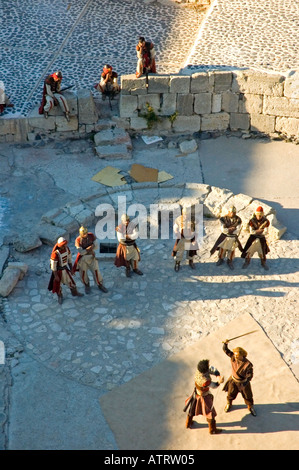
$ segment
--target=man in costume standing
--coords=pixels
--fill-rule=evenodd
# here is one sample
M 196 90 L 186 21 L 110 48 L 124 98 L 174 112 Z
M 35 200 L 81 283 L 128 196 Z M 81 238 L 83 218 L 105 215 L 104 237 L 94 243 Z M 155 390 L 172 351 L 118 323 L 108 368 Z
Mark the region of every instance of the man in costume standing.
M 95 252 L 98 248 L 98 244 L 97 240 L 95 236 L 92 232 L 88 232 L 88 228 L 81 226 L 79 230 L 79 235 L 75 241 L 75 247 L 77 248 L 78 252 L 74 265 L 73 270 L 73 274 L 77 270 L 79 271 L 81 279 L 85 287 L 85 293 L 88 294 L 90 293 L 90 285 L 88 275 L 89 270 L 92 272 L 94 280 L 99 289 L 104 292 L 108 292 L 103 283 L 103 278 L 99 269 L 98 261 L 95 256 Z
M 123 214 L 121 218 L 121 224 L 116 228 L 117 236 L 119 243 L 117 250 L 114 264 L 118 267 L 125 266 L 126 268 L 126 276 L 131 278 L 131 265 L 133 269 L 133 272 L 139 275 L 144 275 L 138 268 L 138 264 L 140 260 L 140 253 L 138 248 L 136 244 L 136 240 L 139 234 L 137 228 L 130 223 L 130 219 L 127 214 Z
M 182 211 L 182 215 L 176 218 L 173 228 L 175 236 L 177 237 L 175 244 L 173 248 L 172 255 L 175 260 L 175 264 L 174 268 L 176 272 L 179 271 L 181 262 L 185 251 L 187 252 L 186 256 L 189 261 L 189 265 L 191 269 L 195 269 L 194 260 L 198 247 L 195 236 L 195 223 L 191 219 L 191 210 L 189 215 L 187 207 L 183 207 Z
M 4 88 L 4 84 L 0 79 L 0 115 L 5 112 L 5 108 L 10 108 L 14 107 L 14 106 L 13 102 L 12 104 L 9 98 L 5 93 Z
M 139 37 L 139 41 L 136 47 L 137 57 L 137 61 L 136 78 L 141 78 L 142 74 L 151 73 L 156 73 L 155 54 L 155 48 L 153 42 L 145 41 L 145 37 Z
M 243 249 L 239 241 L 238 236 L 240 234 L 242 223 L 242 221 L 240 217 L 236 215 L 236 209 L 233 205 L 232 207 L 230 207 L 226 216 L 220 218 L 221 228 L 222 232 L 212 249 L 210 251 L 210 255 L 214 254 L 217 249 L 218 251 L 218 260 L 216 264 L 219 267 L 224 261 L 224 259 L 227 255 L 227 263 L 230 269 L 234 269 L 233 262 L 235 255 L 235 250 L 237 245 L 242 253 Z
M 72 296 L 77 296 L 82 298 L 83 294 L 79 293 L 77 289 L 76 284 L 71 274 L 72 266 L 72 256 L 70 250 L 68 246 L 68 242 L 62 237 L 60 237 L 54 247 L 51 254 L 50 265 L 52 273 L 48 287 L 48 290 L 53 292 L 57 294 L 59 304 L 62 304 L 63 300 L 62 291 L 62 284 L 63 284 L 70 288 Z
M 61 71 L 57 71 L 52 74 L 47 76 L 44 82 L 43 95 L 41 104 L 39 110 L 39 114 L 44 114 L 44 118 L 48 118 L 49 113 L 53 107 L 59 105 L 61 108 L 67 120 L 70 121 L 70 113 L 68 104 L 66 98 L 62 95 L 61 91 L 61 87 L 62 75 Z
M 103 101 L 105 99 L 107 94 L 110 93 L 114 95 L 116 95 L 120 90 L 117 79 L 118 75 L 109 64 L 105 64 L 103 68 L 103 72 L 102 72 L 100 81 L 95 87 L 98 91 L 102 93 L 102 97 Z
M 225 384 L 223 390 L 227 392 L 227 403 L 225 407 L 225 412 L 229 412 L 232 407 L 232 402 L 237 396 L 239 392 L 240 392 L 250 413 L 254 416 L 256 416 L 252 391 L 250 382 L 253 377 L 253 365 L 247 358 L 247 352 L 243 348 L 239 347 L 234 348 L 232 351 L 228 348 L 228 344 L 229 340 L 225 340 L 223 346 L 223 350 L 231 359 L 232 373 L 231 375 Z
M 207 419 L 210 434 L 218 434 L 223 431 L 216 427 L 216 423 L 215 418 L 217 414 L 213 404 L 214 396 L 210 393 L 209 388 L 217 388 L 224 380 L 217 369 L 209 365 L 209 360 L 200 360 L 197 366 L 197 370 L 195 376 L 195 386 L 193 394 L 186 401 L 184 411 L 186 411 L 189 407 L 186 423 L 186 428 L 191 428 L 193 421 L 193 416 L 202 415 Z M 217 378 L 217 382 L 213 382 L 211 379 L 211 375 L 215 375 Z
M 246 268 L 250 265 L 250 260 L 255 253 L 257 253 L 261 260 L 261 264 L 264 269 L 267 270 L 269 269 L 266 263 L 266 256 L 270 251 L 266 238 L 270 224 L 269 220 L 265 217 L 263 209 L 260 205 L 250 220 L 249 225 L 250 235 L 247 241 L 242 254 L 241 257 L 246 259 L 242 267 L 242 268 Z

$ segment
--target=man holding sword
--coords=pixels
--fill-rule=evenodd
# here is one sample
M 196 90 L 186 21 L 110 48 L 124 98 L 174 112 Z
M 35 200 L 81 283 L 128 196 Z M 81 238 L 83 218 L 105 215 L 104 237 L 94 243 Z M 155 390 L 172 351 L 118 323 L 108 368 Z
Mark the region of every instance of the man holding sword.
M 229 412 L 232 407 L 232 402 L 237 396 L 239 392 L 240 392 L 250 413 L 254 416 L 256 416 L 252 391 L 250 382 L 253 377 L 253 365 L 247 358 L 247 353 L 243 348 L 239 347 L 234 348 L 232 351 L 228 348 L 228 343 L 233 340 L 246 335 L 253 333 L 254 331 L 230 339 L 226 339 L 223 343 L 223 351 L 231 358 L 232 374 L 226 382 L 222 391 L 227 391 L 227 403 L 225 407 L 225 412 Z

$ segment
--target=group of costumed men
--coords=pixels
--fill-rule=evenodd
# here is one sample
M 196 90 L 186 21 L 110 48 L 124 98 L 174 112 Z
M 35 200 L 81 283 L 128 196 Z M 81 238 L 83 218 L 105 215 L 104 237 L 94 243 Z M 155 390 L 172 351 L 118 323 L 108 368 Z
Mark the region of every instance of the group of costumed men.
M 59 303 L 62 303 L 62 294 L 61 285 L 64 284 L 70 288 L 72 295 L 81 296 L 78 291 L 73 276 L 75 272 L 79 271 L 81 280 L 85 288 L 85 293 L 89 294 L 90 290 L 88 275 L 88 270 L 92 272 L 96 284 L 100 290 L 107 293 L 107 289 L 103 286 L 103 280 L 95 253 L 98 247 L 96 236 L 86 228 L 82 226 L 79 231 L 79 235 L 76 239 L 75 246 L 79 250 L 73 267 L 71 253 L 66 239 L 60 237 L 52 250 L 51 259 L 51 266 L 52 274 L 48 289 L 57 294 Z M 251 258 L 256 252 L 260 258 L 262 266 L 267 270 L 266 255 L 269 251 L 266 236 L 267 230 L 270 224 L 268 219 L 264 216 L 263 209 L 260 205 L 249 222 L 250 235 L 243 250 L 238 238 L 241 228 L 242 221 L 236 214 L 235 206 L 230 208 L 227 215 L 220 218 L 221 227 L 222 231 L 210 253 L 212 254 L 219 249 L 217 265 L 222 264 L 226 255 L 229 267 L 233 270 L 233 261 L 237 245 L 245 259 L 243 269 L 249 265 Z M 116 228 L 118 243 L 114 265 L 118 267 L 125 267 L 126 277 L 131 277 L 132 272 L 138 275 L 143 275 L 138 266 L 140 259 L 140 251 L 136 243 L 139 233 L 137 225 L 130 223 L 130 217 L 126 214 L 122 214 L 120 223 Z M 173 228 L 176 239 L 172 253 L 175 260 L 174 270 L 178 272 L 185 252 L 191 269 L 195 269 L 194 258 L 199 247 L 196 239 L 195 224 L 188 215 L 188 208 L 184 207 L 181 215 L 175 219 Z
M 62 110 L 67 121 L 70 121 L 70 111 L 69 106 L 61 88 L 62 78 L 62 72 L 59 70 L 47 76 L 44 82 L 42 100 L 39 109 L 39 114 L 43 114 L 47 120 L 49 113 L 54 107 L 59 105 Z M 155 56 L 155 49 L 153 43 L 145 41 L 144 37 L 140 37 L 136 47 L 137 59 L 136 77 L 138 78 L 147 73 L 156 73 Z M 110 64 L 105 64 L 99 82 L 93 87 L 102 94 L 102 99 L 105 100 L 107 96 L 113 97 L 120 92 L 120 87 L 118 84 L 118 75 Z M 0 104 L 0 113 L 3 106 L 11 106 L 7 101 L 7 104 Z
M 193 423 L 194 416 L 203 415 L 207 420 L 210 434 L 219 434 L 223 430 L 216 427 L 216 419 L 217 413 L 214 406 L 214 398 L 209 388 L 215 389 L 224 382 L 224 378 L 216 368 L 209 365 L 209 360 L 205 359 L 198 362 L 197 368 L 194 379 L 195 383 L 193 394 L 186 399 L 185 404 L 184 411 L 188 411 L 186 422 L 186 428 L 191 428 Z M 247 352 L 241 347 L 236 347 L 231 351 L 228 347 L 229 340 L 223 341 L 223 350 L 228 357 L 229 355 L 231 362 L 231 375 L 226 382 L 223 389 L 227 394 L 227 402 L 224 410 L 227 414 L 232 408 L 232 402 L 240 392 L 252 416 L 256 416 L 256 412 L 254 408 L 254 400 L 251 385 L 251 381 L 253 377 L 253 365 L 247 358 Z M 217 381 L 212 381 L 211 375 L 216 376 Z

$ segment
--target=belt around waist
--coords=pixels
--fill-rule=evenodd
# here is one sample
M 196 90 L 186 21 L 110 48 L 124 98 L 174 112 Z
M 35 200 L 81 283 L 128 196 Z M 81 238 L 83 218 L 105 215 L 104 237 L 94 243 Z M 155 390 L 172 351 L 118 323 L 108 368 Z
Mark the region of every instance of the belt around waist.
M 239 379 L 233 376 L 232 375 L 232 379 L 237 383 L 242 383 L 246 381 L 246 379 Z

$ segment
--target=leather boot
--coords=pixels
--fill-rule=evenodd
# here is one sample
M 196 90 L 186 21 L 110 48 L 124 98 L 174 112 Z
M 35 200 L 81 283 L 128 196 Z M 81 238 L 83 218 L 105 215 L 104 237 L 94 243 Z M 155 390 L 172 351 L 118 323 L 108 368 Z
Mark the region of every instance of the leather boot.
M 80 293 L 79 293 L 77 289 L 77 287 L 73 287 L 75 288 L 70 288 L 72 296 L 76 296 L 81 297 L 84 295 Z
M 56 295 L 58 295 L 58 303 L 61 305 L 63 303 L 63 299 L 62 292 L 60 292 Z
M 88 294 L 90 293 L 90 284 L 88 283 L 89 284 L 84 284 L 85 289 L 85 293 Z
M 232 261 L 231 260 L 227 260 L 227 264 L 231 270 L 234 270 L 234 266 Z
M 219 258 L 216 264 L 216 266 L 219 266 L 223 264 L 224 260 L 221 258 Z
M 224 409 L 225 412 L 229 412 L 232 407 L 232 402 L 229 400 L 227 400 L 227 403 Z
M 143 275 L 143 274 L 137 267 L 137 263 L 138 262 L 134 261 L 134 267 L 133 272 L 139 275 Z
M 191 427 L 193 423 L 193 417 L 188 415 L 187 416 L 185 427 L 187 428 L 191 428 Z
M 99 290 L 100 290 L 105 293 L 109 292 L 108 291 L 106 287 L 101 283 L 99 283 L 98 286 Z
M 195 266 L 193 260 L 189 260 L 189 266 L 192 268 L 190 269 L 195 269 Z
M 178 272 L 180 268 L 180 262 L 178 261 L 176 261 L 174 268 L 175 271 Z
M 130 262 L 126 262 L 126 277 L 130 278 L 131 277 L 131 273 Z
M 244 269 L 248 267 L 250 263 L 250 258 L 246 257 L 245 260 L 244 265 L 243 263 L 242 269 Z
M 254 405 L 248 405 L 248 409 L 253 416 L 257 416 L 256 412 L 253 406 Z
M 222 432 L 222 429 L 218 428 L 216 428 L 216 423 L 215 419 L 208 419 L 209 431 L 210 434 L 218 434 Z
M 262 267 L 266 270 L 269 270 L 269 268 L 266 264 L 266 259 L 264 258 L 265 259 L 261 259 L 261 263 Z

